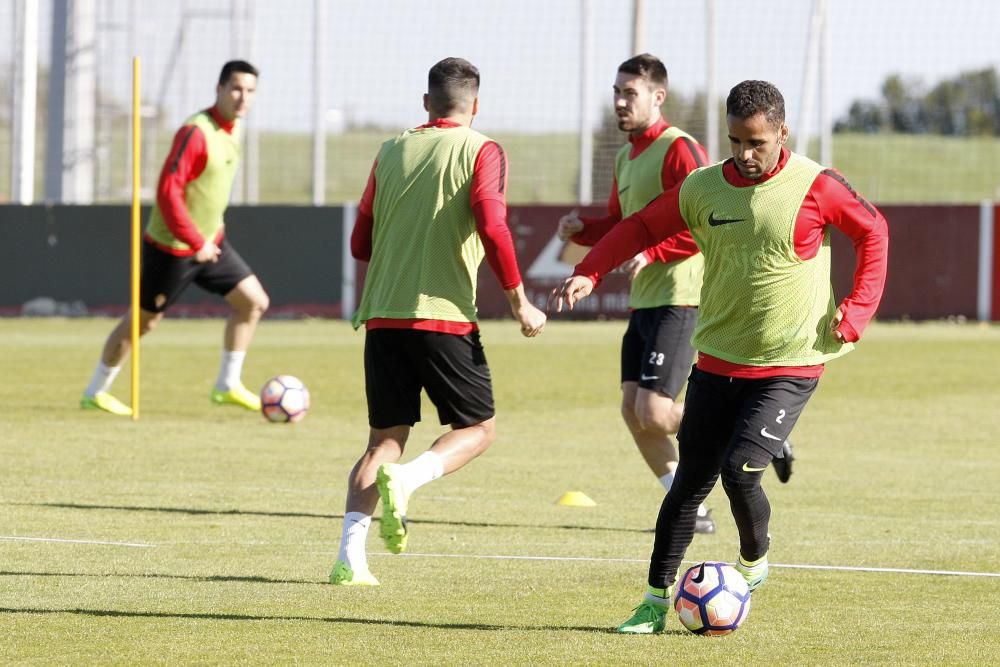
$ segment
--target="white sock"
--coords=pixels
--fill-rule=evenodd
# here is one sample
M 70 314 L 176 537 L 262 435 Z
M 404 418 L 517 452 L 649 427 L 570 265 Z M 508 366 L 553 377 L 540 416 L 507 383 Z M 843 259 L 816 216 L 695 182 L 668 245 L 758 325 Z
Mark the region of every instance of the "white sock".
M 90 382 L 85 390 L 85 395 L 92 398 L 98 393 L 105 392 L 109 390 L 114 380 L 122 368 L 119 366 L 110 367 L 99 361 Z
M 668 493 L 674 480 L 674 473 L 666 473 L 658 479 Z M 700 504 L 697 513 L 697 517 L 704 517 L 708 515 L 708 511 L 704 504 Z
M 344 517 L 340 547 L 338 554 L 338 560 L 344 560 L 351 569 L 356 571 L 368 569 L 366 554 L 366 540 L 372 518 L 371 516 L 360 512 L 347 512 Z
M 668 608 L 671 604 L 671 588 L 655 588 L 647 585 L 647 589 L 644 595 L 644 599 L 657 605 L 663 608 Z
M 400 470 L 403 474 L 403 480 L 407 494 L 411 494 L 421 486 L 443 476 L 443 462 L 440 455 L 435 452 L 428 450 L 410 462 L 401 466 Z
M 246 355 L 246 351 L 230 351 L 224 350 L 222 356 L 220 369 L 215 388 L 220 391 L 227 391 L 242 384 L 241 379 L 242 368 Z
M 672 485 L 674 478 L 674 473 L 669 472 L 659 477 L 660 484 L 664 487 L 665 491 L 669 491 Z
M 668 493 L 674 480 L 674 473 L 666 473 L 658 479 Z M 704 504 L 700 504 L 697 513 L 697 517 L 704 517 L 708 515 L 708 511 Z

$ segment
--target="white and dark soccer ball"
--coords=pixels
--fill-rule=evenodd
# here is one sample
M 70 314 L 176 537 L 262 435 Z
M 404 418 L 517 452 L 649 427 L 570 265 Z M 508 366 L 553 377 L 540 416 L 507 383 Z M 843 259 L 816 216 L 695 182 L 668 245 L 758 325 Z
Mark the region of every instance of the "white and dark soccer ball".
M 674 596 L 674 607 L 682 624 L 693 633 L 704 635 L 724 635 L 735 631 L 748 616 L 751 604 L 750 590 L 743 576 L 733 566 L 718 562 L 705 562 L 689 568 L 677 583 Z
M 265 418 L 272 422 L 279 423 L 298 422 L 304 417 L 310 406 L 310 393 L 300 379 L 290 375 L 279 375 L 272 378 L 265 383 L 260 392 L 261 410 Z

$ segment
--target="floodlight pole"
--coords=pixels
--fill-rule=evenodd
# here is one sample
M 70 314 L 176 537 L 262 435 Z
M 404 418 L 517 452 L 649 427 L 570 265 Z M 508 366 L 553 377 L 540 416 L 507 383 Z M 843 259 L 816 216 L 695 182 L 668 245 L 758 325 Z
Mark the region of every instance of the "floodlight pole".
M 642 0 L 633 0 L 632 25 L 632 52 L 630 56 L 637 55 L 644 52 L 643 31 L 645 2 Z
M 325 202 L 326 168 L 326 129 L 325 64 L 324 32 L 326 24 L 326 0 L 314 0 L 313 33 L 313 102 L 312 173 L 312 205 L 321 207 Z
M 34 197 L 34 166 L 37 72 L 38 32 L 38 4 L 36 0 L 16 0 L 15 40 L 16 58 L 12 104 L 13 108 L 11 190 L 13 202 L 20 204 L 32 204 Z
M 822 24 L 820 35 L 820 121 L 820 163 L 826 166 L 833 166 L 832 123 L 832 71 L 830 15 L 830 4 L 823 0 L 819 0 Z
M 592 125 L 591 72 L 590 60 L 593 43 L 592 8 L 590 0 L 580 0 L 580 29 L 581 33 L 580 48 L 580 92 L 579 159 L 578 202 L 582 205 L 589 205 L 592 201 L 593 145 Z
M 824 0 L 813 0 L 807 43 L 806 59 L 804 68 L 799 120 L 795 140 L 795 152 L 804 155 L 808 154 L 810 131 L 810 126 L 812 119 L 819 60 L 824 8 Z
M 713 162 L 718 159 L 719 151 L 718 102 L 716 72 L 715 25 L 715 0 L 706 0 L 706 33 L 705 37 L 706 51 L 706 80 L 705 103 L 706 125 L 706 146 L 709 162 Z

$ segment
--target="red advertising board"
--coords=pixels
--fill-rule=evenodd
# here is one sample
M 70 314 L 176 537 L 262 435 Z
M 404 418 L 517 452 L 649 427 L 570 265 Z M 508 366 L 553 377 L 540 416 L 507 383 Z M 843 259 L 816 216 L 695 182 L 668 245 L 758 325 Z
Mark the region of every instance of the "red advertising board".
M 932 319 L 951 316 L 976 317 L 976 275 L 978 260 L 979 207 L 967 205 L 885 205 L 879 207 L 889 222 L 890 240 L 888 278 L 878 316 L 884 319 Z M 560 241 L 556 235 L 558 219 L 573 208 L 569 206 L 510 206 L 508 217 L 527 294 L 536 305 L 543 308 L 553 287 L 572 272 L 573 266 L 586 250 Z M 628 281 L 622 273 L 608 275 L 592 296 L 580 302 L 573 312 L 560 314 L 559 319 L 622 319 L 628 316 Z M 842 298 L 852 289 L 855 255 L 851 240 L 835 229 L 832 233 L 833 255 L 832 280 L 837 300 Z M 510 318 L 509 305 L 485 261 L 480 269 L 478 302 L 480 318 Z M 995 284 L 993 295 L 994 318 L 1000 309 L 1000 284 Z M 577 208 L 584 215 L 603 215 L 603 206 Z M 997 245 L 995 257 L 1000 256 L 1000 217 L 998 213 L 994 241 Z M 363 282 L 363 264 L 355 281 L 359 289 Z M 994 271 L 994 280 L 1000 283 L 1000 271 Z
M 994 205 L 993 226 L 993 240 L 992 263 L 992 288 L 991 311 L 990 318 L 994 321 L 1000 321 L 1000 204 Z

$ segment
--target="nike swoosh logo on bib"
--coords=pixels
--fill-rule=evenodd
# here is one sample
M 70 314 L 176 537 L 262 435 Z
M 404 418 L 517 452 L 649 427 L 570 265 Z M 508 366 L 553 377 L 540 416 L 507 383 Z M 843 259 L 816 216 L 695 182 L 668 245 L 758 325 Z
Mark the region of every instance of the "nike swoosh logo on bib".
M 745 219 L 738 219 L 714 218 L 714 212 L 711 212 L 709 218 L 709 226 L 718 226 L 732 223 L 745 221 Z

